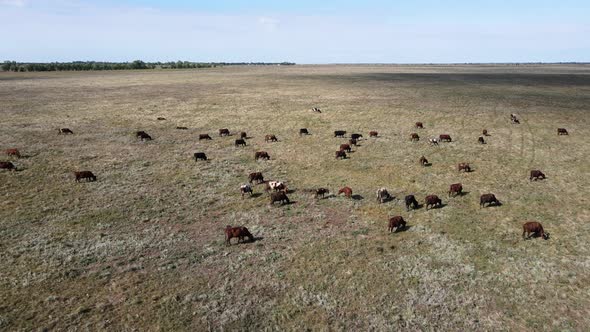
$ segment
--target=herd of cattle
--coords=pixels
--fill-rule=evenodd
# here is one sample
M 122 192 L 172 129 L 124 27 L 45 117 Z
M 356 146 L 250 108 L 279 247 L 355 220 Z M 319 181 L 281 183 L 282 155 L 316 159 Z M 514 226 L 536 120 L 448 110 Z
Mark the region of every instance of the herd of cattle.
M 270 204 L 278 203 L 282 204 L 290 204 L 286 183 L 279 181 L 265 181 L 262 172 L 254 172 L 249 174 L 248 183 L 241 185 L 240 190 L 242 197 L 253 194 L 253 184 L 265 184 L 265 191 L 270 194 Z M 254 242 L 254 238 L 245 226 L 233 227 L 228 225 L 225 230 L 226 242 L 229 246 L 231 238 L 237 238 L 239 244 L 246 238 Z M 541 224 L 537 222 L 531 221 L 524 224 L 522 236 L 525 240 L 534 237 L 549 238 L 549 233 L 545 232 Z M 363 138 L 363 134 L 352 133 L 347 144 L 341 144 L 335 154 L 336 159 L 347 159 L 347 153 L 352 151 L 352 146 L 358 146 L 358 141 Z M 405 229 L 407 223 L 401 215 L 389 218 L 388 229 L 390 233 Z M 480 196 L 480 208 L 492 205 L 502 205 L 493 193 L 488 193 Z M 75 171 L 74 176 L 76 182 L 84 181 L 97 181 L 96 175 L 90 171 Z M 442 199 L 433 194 L 426 196 L 424 201 L 426 209 L 442 207 Z M 404 197 L 406 211 L 421 208 L 415 196 L 410 194 Z M 384 203 L 393 198 L 386 188 L 379 188 L 376 193 L 378 203 Z M 463 194 L 463 187 L 461 183 L 450 184 L 448 198 Z M 437 146 L 441 142 L 452 142 L 451 136 L 447 134 L 442 134 L 437 137 L 429 139 L 429 144 Z M 237 147 L 245 147 L 248 136 L 245 132 L 240 132 L 239 137 L 233 144 Z M 531 170 L 529 180 L 535 180 L 546 179 L 545 174 L 539 170 Z M 16 171 L 17 167 L 10 161 L 0 161 L 0 169 Z M 314 188 L 315 198 L 323 198 L 331 192 L 326 188 Z M 337 195 L 343 195 L 348 198 L 353 198 L 351 187 L 344 187 L 338 190 Z M 255 160 L 269 160 L 271 156 L 265 151 L 257 151 L 254 156 Z M 135 136 L 142 141 L 149 141 L 153 138 L 144 131 L 136 131 Z M 22 156 L 19 150 L 15 148 L 5 150 L 5 154 L 12 157 L 21 158 Z M 207 155 L 203 152 L 197 152 L 193 155 L 195 162 L 207 160 Z M 457 167 L 458 171 L 471 172 L 471 166 L 467 163 L 459 163 Z M 73 131 L 67 128 L 60 128 L 57 133 L 61 135 L 72 135 Z M 485 128 L 477 141 L 481 144 L 486 144 L 484 137 L 489 135 Z M 336 130 L 333 137 L 344 138 L 348 132 L 342 130 Z M 219 137 L 232 135 L 228 128 L 219 129 Z M 265 142 L 278 142 L 276 135 L 265 135 Z M 427 159 L 423 156 L 418 160 L 421 167 L 430 165 Z M 568 131 L 564 128 L 557 128 L 557 135 L 568 135 Z M 212 140 L 211 136 L 207 134 L 199 134 L 199 140 Z M 413 133 L 409 136 L 411 141 L 419 141 L 420 137 L 417 133 Z M 520 122 L 516 115 L 510 114 L 512 124 L 519 124 Z M 309 135 L 308 128 L 300 128 L 299 135 Z M 369 131 L 369 137 L 374 138 L 380 137 L 377 131 Z M 423 122 L 415 122 L 415 129 L 424 129 Z M 313 108 L 312 112 L 321 113 L 321 109 Z M 179 129 L 188 129 L 185 127 L 175 127 Z M 159 116 L 158 120 L 166 120 Z

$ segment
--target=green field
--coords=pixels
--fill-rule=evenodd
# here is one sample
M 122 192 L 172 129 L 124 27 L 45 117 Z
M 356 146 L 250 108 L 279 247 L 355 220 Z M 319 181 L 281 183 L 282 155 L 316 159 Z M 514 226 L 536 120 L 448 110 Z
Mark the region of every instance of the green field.
M 17 164 L 18 172 L 0 171 L 0 330 L 223 330 L 317 330 L 588 331 L 590 327 L 590 143 L 590 65 L 450 66 L 335 66 L 239 67 L 195 70 L 43 73 L 0 73 L 0 149 L 18 148 L 25 157 L 0 156 Z M 266 179 L 286 181 L 294 204 L 271 206 L 262 185 L 255 186 L 255 197 L 242 199 L 238 188 L 252 171 L 262 171 Z M 226 247 L 223 232 L 226 225 L 246 225 L 258 241 Z M 406 212 L 402 197 L 414 193 L 421 204 L 429 193 L 443 198 L 444 208 Z M 347 160 L 335 160 L 334 152 L 349 139 L 333 138 L 334 129 L 365 135 Z M 521 240 L 522 224 L 530 219 L 541 222 L 552 239 Z M 317 200 L 311 191 L 324 186 L 334 194 L 343 186 L 350 186 L 357 199 L 334 196 Z M 387 219 L 402 214 L 410 227 L 404 232 L 387 234 Z M 493 192 L 504 205 L 480 209 L 479 196 Z M 98 176 L 98 182 L 75 183 L 73 171 L 90 170 Z M 397 199 L 383 204 L 377 203 L 374 191 L 385 186 Z M 427 138 L 450 133 L 454 142 L 429 147 Z M 467 195 L 448 199 L 449 184 L 461 182 Z M 233 147 L 240 130 L 249 133 L 247 148 Z M 542 181 L 528 181 L 531 169 L 541 169 L 548 177 Z M 144 129 L 155 139 L 150 142 L 137 141 L 133 133 Z M 470 162 L 474 172 L 457 173 L 458 162 Z M 254 161 L 254 151 L 269 152 L 271 161 Z M 206 152 L 210 160 L 194 162 L 193 152 Z M 484 128 L 490 132 L 486 145 L 476 143 Z M 264 143 L 265 134 L 276 134 L 280 142 Z M 57 128 L 72 128 L 74 135 L 57 135 Z M 229 128 L 233 136 L 218 137 L 219 128 Z M 423 155 L 433 164 L 422 168 L 417 160 Z M 510 113 L 518 114 L 521 125 L 510 124 Z M 557 136 L 557 127 L 568 128 L 569 136 Z M 209 133 L 214 140 L 198 141 L 200 133 Z M 308 128 L 312 135 L 299 137 L 299 128 Z M 420 134 L 420 142 L 410 142 L 412 132 Z M 370 130 L 379 131 L 379 138 L 368 138 Z M 424 122 L 424 129 L 413 129 L 416 121 Z M 321 107 L 322 114 L 312 113 L 310 107 Z

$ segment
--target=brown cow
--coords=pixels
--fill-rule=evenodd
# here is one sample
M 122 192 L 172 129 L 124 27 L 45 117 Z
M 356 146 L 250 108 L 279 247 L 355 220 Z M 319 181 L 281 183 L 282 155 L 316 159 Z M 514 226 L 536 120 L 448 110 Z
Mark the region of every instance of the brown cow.
M 257 151 L 259 152 L 255 152 L 255 160 L 264 159 L 269 160 L 270 158 L 269 154 L 265 151 Z
M 67 134 L 65 135 L 69 134 L 73 134 L 73 131 L 68 128 L 61 128 L 59 129 L 58 130 L 58 134 Z
M 315 196 L 317 199 L 320 195 L 323 199 L 325 195 L 325 194 L 329 194 L 329 190 L 325 188 L 318 188 L 315 193 Z
M 340 146 L 340 150 L 342 151 L 346 151 L 350 153 L 352 150 L 349 144 L 341 144 Z
M 265 142 L 277 142 L 278 140 L 276 136 L 274 135 L 266 135 L 265 138 Z
M 338 196 L 339 195 L 343 193 L 344 193 L 345 197 L 350 198 L 352 198 L 352 189 L 349 187 L 343 187 L 345 188 L 341 188 L 338 192 Z
M 6 161 L 0 161 L 0 169 L 7 169 L 9 170 L 16 171 L 16 167 L 15 166 L 12 162 Z
M 439 138 L 441 142 L 451 142 L 452 140 L 450 135 L 446 134 L 443 134 L 439 135 Z
M 240 146 L 245 147 L 246 145 L 246 141 L 243 139 L 236 139 L 234 144 L 235 144 L 236 147 Z
M 457 183 L 455 184 L 451 184 L 448 192 L 449 198 L 452 194 L 454 196 L 461 195 L 462 193 L 462 185 L 461 183 Z
M 564 128 L 558 128 L 557 130 L 557 134 L 560 135 L 569 135 L 568 131 Z
M 427 211 L 429 207 L 433 208 L 442 206 L 442 200 L 436 195 L 429 195 L 425 197 L 426 207 Z
M 242 226 L 238 227 L 233 227 L 229 225 L 227 225 L 225 229 L 226 241 L 226 245 L 231 245 L 231 239 L 234 238 L 238 238 L 238 243 L 243 242 L 246 237 L 248 238 L 250 242 L 254 242 L 254 238 L 247 228 Z
M 97 178 L 96 177 L 91 171 L 78 171 L 74 172 L 76 182 L 79 182 L 84 179 L 88 181 L 96 181 Z
M 388 224 L 388 229 L 389 233 L 391 233 L 395 231 L 396 232 L 406 227 L 406 223 L 402 216 L 395 216 L 391 218 L 390 217 Z
M 495 205 L 501 205 L 500 201 L 496 198 L 494 194 L 482 194 L 480 198 L 480 208 L 483 207 L 485 207 L 485 204 L 488 204 L 489 207 L 493 202 L 494 204 Z
M 254 172 L 249 174 L 249 183 L 253 183 L 255 180 L 259 184 L 264 182 L 264 178 L 262 173 L 260 172 Z
M 15 156 L 19 158 L 21 158 L 21 155 L 18 149 L 14 148 L 9 149 L 5 150 L 5 153 L 9 156 Z
M 421 122 L 416 122 L 415 125 L 416 128 L 423 129 L 424 127 L 423 128 L 423 123 Z
M 471 172 L 471 168 L 469 163 L 459 163 L 458 166 L 458 170 L 459 172 L 463 170 L 463 171 L 467 172 Z
M 225 128 L 221 129 L 219 129 L 219 136 L 229 136 L 230 134 L 230 133 L 229 129 Z
M 345 151 L 341 150 L 335 152 L 335 158 L 338 159 L 338 158 L 342 159 L 346 159 L 347 156 L 346 155 Z
M 523 231 L 522 236 L 524 240 L 532 238 L 531 237 L 531 236 L 535 237 L 539 237 L 539 236 L 546 240 L 550 239 L 549 238 L 549 233 L 544 232 L 542 225 L 538 222 L 532 221 L 528 221 L 530 222 L 525 222 L 523 225 Z
M 285 192 L 281 191 L 277 192 L 275 192 L 271 193 L 271 195 L 270 204 L 272 205 L 276 202 L 280 202 L 282 206 L 286 201 L 286 203 L 290 203 L 290 201 Z
M 199 134 L 199 140 L 204 140 L 202 139 L 211 140 L 213 139 L 207 134 Z
M 546 179 L 546 177 L 544 173 L 539 170 L 531 170 L 530 175 L 530 181 L 535 180 L 535 181 L 539 179 Z
M 425 166 L 429 164 L 428 160 L 423 156 L 419 159 L 419 162 L 421 166 Z
M 411 137 L 411 141 L 419 141 L 419 135 L 417 133 L 413 133 L 409 136 Z
M 247 137 L 247 133 L 245 132 L 241 132 L 240 134 L 240 138 L 245 139 L 249 138 Z
M 268 181 L 266 184 L 265 191 L 268 192 L 272 190 L 273 191 L 282 191 L 286 193 L 287 193 L 287 187 L 285 183 L 280 181 Z
M 370 131 L 369 133 L 369 137 L 378 137 L 378 132 L 376 131 Z
M 162 117 L 157 117 L 157 120 L 163 121 L 161 120 L 166 120 L 166 118 Z
M 483 129 L 482 133 L 483 135 L 484 136 L 489 136 L 488 131 L 487 129 Z
M 350 145 L 358 146 L 357 144 L 357 140 L 355 139 L 350 139 L 349 141 Z

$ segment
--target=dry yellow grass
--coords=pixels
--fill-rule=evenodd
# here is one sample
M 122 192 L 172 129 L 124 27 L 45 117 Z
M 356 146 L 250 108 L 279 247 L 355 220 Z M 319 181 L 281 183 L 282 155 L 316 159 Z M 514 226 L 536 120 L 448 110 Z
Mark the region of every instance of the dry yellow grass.
M 0 330 L 54 329 L 125 330 L 237 330 L 284 329 L 384 330 L 400 328 L 411 330 L 589 330 L 590 308 L 589 144 L 590 66 L 335 66 L 241 67 L 177 71 L 58 73 L 0 73 L 0 149 L 18 148 L 27 158 L 1 157 L 16 162 L 20 172 L 0 172 Z M 241 200 L 238 188 L 252 171 L 263 171 L 265 178 L 287 181 L 295 204 L 271 207 L 262 186 L 255 186 L 256 197 Z M 398 199 L 412 192 L 422 204 L 426 194 L 438 194 L 443 200 L 443 209 L 407 211 L 399 200 L 377 204 L 374 190 L 386 186 Z M 366 136 L 347 160 L 335 161 L 333 152 L 346 140 L 332 137 L 338 128 Z M 246 225 L 260 241 L 225 247 L 222 229 L 227 225 Z M 527 220 L 539 220 L 551 234 L 551 240 L 521 240 L 521 224 Z M 327 186 L 333 193 L 346 184 L 363 199 L 351 200 L 339 196 L 315 201 L 308 189 Z M 386 233 L 388 216 L 403 215 L 411 228 L 393 235 Z M 96 183 L 74 183 L 72 171 L 91 170 L 99 177 Z M 504 205 L 479 209 L 479 195 L 494 192 Z M 430 148 L 426 138 L 448 132 L 454 141 Z M 449 185 L 461 181 L 467 195 L 447 199 Z M 233 147 L 240 130 L 252 137 L 245 148 Z M 146 130 L 155 140 L 143 144 L 133 136 L 136 130 Z M 530 169 L 542 169 L 548 180 L 529 182 Z M 272 160 L 255 162 L 253 156 L 256 150 L 268 150 Z M 464 174 L 456 171 L 458 162 L 471 162 L 475 172 Z M 489 129 L 488 145 L 479 145 L 476 139 L 484 128 Z M 192 153 L 206 151 L 210 161 L 194 162 Z M 235 135 L 221 138 L 216 135 L 219 128 L 229 128 Z M 56 135 L 59 127 L 72 128 L 74 136 Z M 264 143 L 264 134 L 276 134 L 280 142 Z M 419 167 L 418 158 L 424 154 L 433 166 Z M 517 113 L 522 125 L 511 125 L 509 113 Z M 557 137 L 556 127 L 566 127 L 571 135 Z M 199 133 L 210 133 L 213 141 L 197 141 Z M 311 136 L 298 137 L 298 128 L 309 128 Z M 412 143 L 408 134 L 417 131 L 422 140 Z M 368 139 L 369 130 L 377 130 L 381 137 Z M 425 130 L 413 129 L 415 121 L 423 121 Z M 319 115 L 308 110 L 316 105 L 324 111 Z

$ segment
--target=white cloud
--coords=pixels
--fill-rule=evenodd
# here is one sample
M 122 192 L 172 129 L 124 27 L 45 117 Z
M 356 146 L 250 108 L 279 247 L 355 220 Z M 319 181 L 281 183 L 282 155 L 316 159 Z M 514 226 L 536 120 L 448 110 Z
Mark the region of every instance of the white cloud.
M 277 19 L 269 17 L 259 17 L 258 19 L 258 23 L 263 26 L 265 30 L 270 31 L 274 31 L 278 29 L 280 21 Z
M 25 0 L 0 0 L 0 5 L 7 6 L 20 7 L 24 7 L 27 3 L 27 1 Z

